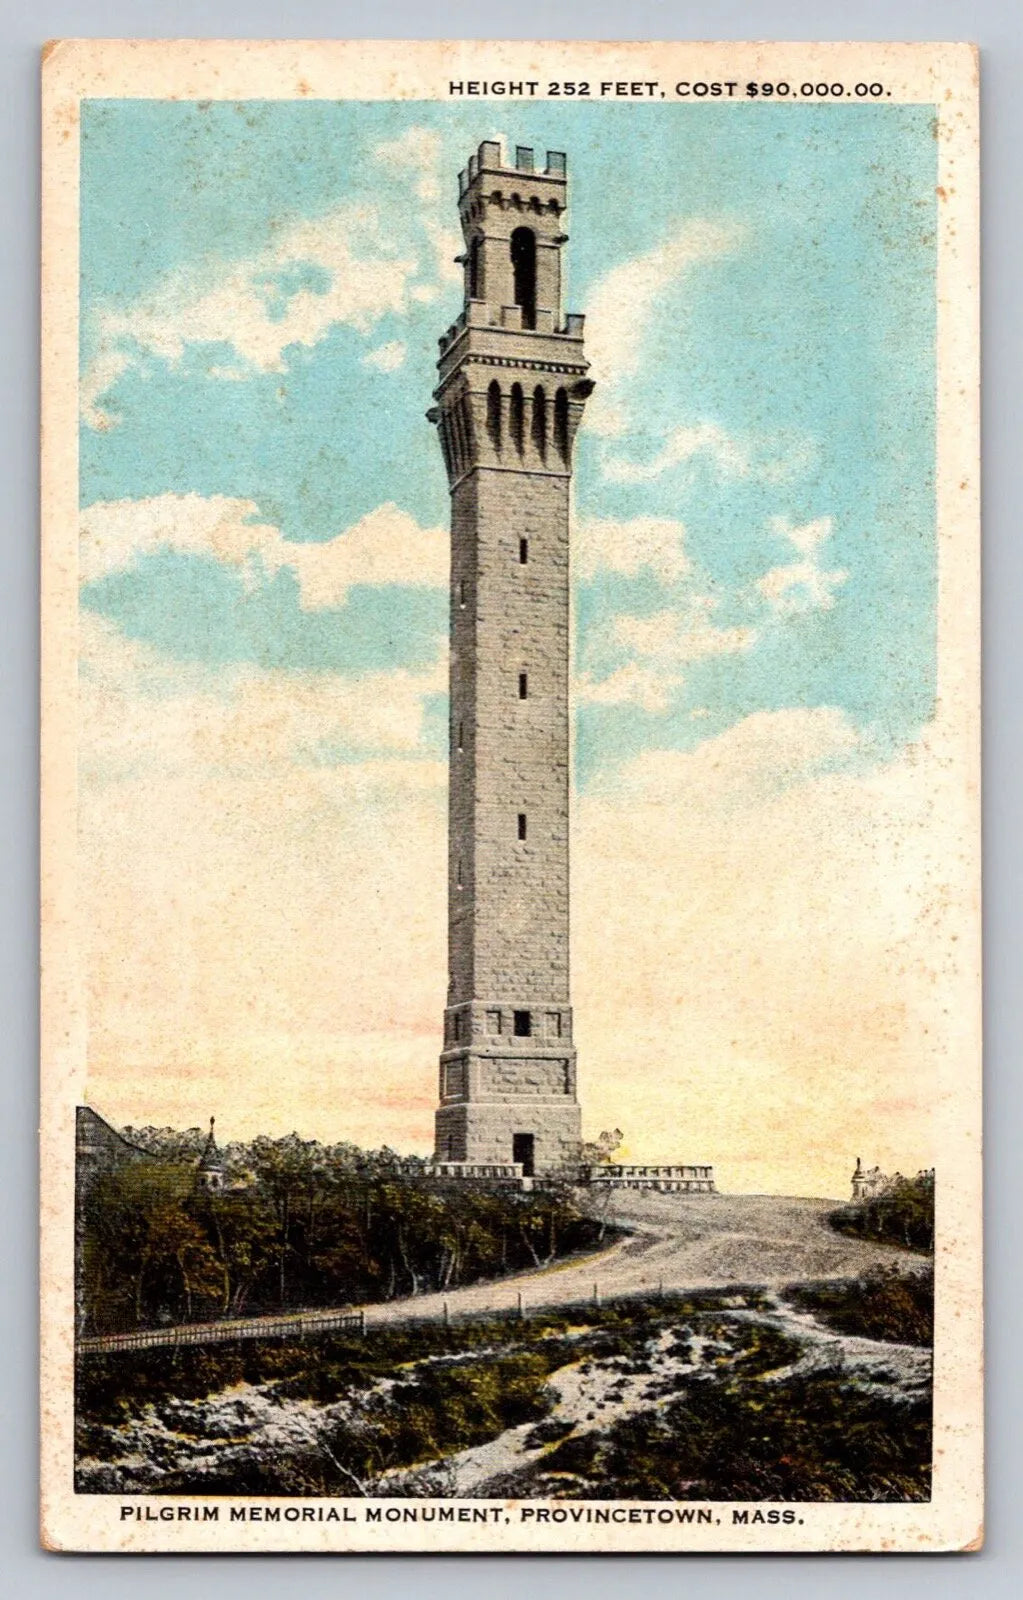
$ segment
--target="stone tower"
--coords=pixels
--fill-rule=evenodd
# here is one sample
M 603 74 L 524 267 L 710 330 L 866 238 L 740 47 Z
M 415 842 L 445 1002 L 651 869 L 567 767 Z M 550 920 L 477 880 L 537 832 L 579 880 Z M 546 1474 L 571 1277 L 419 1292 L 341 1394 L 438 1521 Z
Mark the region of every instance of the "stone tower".
M 572 446 L 589 392 L 581 316 L 560 314 L 566 195 L 566 157 L 549 151 L 541 171 L 530 148 L 516 148 L 514 167 L 505 164 L 499 143 L 484 142 L 459 177 L 459 211 L 464 240 L 465 299 L 463 313 L 440 341 L 439 382 L 429 417 L 438 427 L 452 500 L 449 845 L 449 976 L 436 1129 L 438 1160 L 521 1164 L 525 1174 L 569 1174 L 579 1161 L 580 1124 L 569 988 L 569 510 Z

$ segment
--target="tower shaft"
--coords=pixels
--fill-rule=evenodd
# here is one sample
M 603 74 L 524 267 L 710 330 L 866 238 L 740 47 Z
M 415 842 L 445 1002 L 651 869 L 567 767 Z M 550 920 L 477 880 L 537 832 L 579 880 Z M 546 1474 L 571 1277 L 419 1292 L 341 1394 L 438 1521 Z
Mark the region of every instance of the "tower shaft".
M 438 1159 L 491 1164 L 518 1161 L 526 1174 L 568 1173 L 578 1163 L 580 1132 L 569 981 L 569 512 L 572 444 L 589 391 L 580 317 L 560 318 L 560 291 L 566 182 L 563 156 L 550 152 L 544 173 L 532 170 L 532 151 L 516 151 L 516 168 L 503 167 L 500 146 L 487 142 L 460 177 L 460 212 L 465 242 L 466 307 L 441 344 L 435 411 L 452 499 L 449 844 L 449 977 L 436 1130 Z

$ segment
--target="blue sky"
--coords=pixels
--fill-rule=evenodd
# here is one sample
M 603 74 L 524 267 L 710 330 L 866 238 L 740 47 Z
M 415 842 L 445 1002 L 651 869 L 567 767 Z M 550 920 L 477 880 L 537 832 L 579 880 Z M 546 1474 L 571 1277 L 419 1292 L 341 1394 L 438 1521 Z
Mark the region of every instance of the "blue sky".
M 436 340 L 460 308 L 454 176 L 482 137 L 568 151 L 570 185 L 567 310 L 586 310 L 597 390 L 576 458 L 577 779 L 582 789 L 609 784 L 625 762 L 650 750 L 685 751 L 760 712 L 828 706 L 844 713 L 871 755 L 891 755 L 933 714 L 935 577 L 933 363 L 936 152 L 928 106 L 585 105 L 90 102 L 83 106 L 81 503 L 99 555 L 84 567 L 83 606 L 192 677 L 195 671 L 422 675 L 421 749 L 444 752 L 444 687 L 429 670 L 444 642 L 447 600 L 435 531 L 446 527 L 447 495 L 438 445 L 424 417 L 435 378 Z M 346 763 L 380 754 L 351 729 L 317 757 Z M 373 558 L 353 573 L 349 556 L 365 546 Z

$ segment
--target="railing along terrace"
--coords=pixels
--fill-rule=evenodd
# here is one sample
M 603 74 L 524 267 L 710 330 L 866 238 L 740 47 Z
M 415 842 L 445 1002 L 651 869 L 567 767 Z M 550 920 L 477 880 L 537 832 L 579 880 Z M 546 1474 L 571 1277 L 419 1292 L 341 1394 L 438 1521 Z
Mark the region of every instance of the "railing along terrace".
M 649 1188 L 665 1192 L 712 1193 L 715 1189 L 712 1166 L 700 1164 L 648 1165 L 636 1164 L 608 1164 L 593 1164 L 583 1170 L 583 1181 L 594 1187 Z
M 469 1179 L 481 1179 L 520 1182 L 524 1176 L 522 1163 L 478 1163 L 458 1161 L 432 1162 L 426 1170 L 429 1176 Z

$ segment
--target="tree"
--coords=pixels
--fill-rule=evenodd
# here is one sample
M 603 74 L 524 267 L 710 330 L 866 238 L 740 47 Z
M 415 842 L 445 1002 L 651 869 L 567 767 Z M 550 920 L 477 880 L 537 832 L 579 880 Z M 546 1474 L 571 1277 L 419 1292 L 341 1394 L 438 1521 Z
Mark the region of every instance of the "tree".
M 568 1189 L 521 1193 L 456 1183 L 442 1184 L 424 1174 L 425 1163 L 404 1159 L 388 1148 L 365 1152 L 348 1143 L 325 1147 L 294 1134 L 281 1139 L 261 1138 L 232 1150 L 236 1170 L 251 1173 L 251 1183 L 217 1193 L 197 1187 L 194 1161 L 139 1160 L 95 1180 L 84 1201 L 79 1228 L 79 1327 L 93 1333 L 147 1325 L 158 1319 L 205 1316 L 389 1298 L 447 1289 L 530 1265 L 539 1266 L 595 1238 L 598 1225 L 575 1212 Z M 190 1136 L 155 1130 L 166 1149 L 187 1149 Z
M 609 1162 L 612 1155 L 622 1145 L 623 1133 L 619 1128 L 614 1130 L 601 1132 L 596 1141 L 583 1143 L 581 1150 L 581 1158 L 584 1164 L 600 1164 Z
M 316 1181 L 323 1168 L 323 1149 L 313 1141 L 303 1141 L 296 1132 L 281 1139 L 257 1138 L 250 1148 L 250 1158 L 256 1185 L 268 1198 L 277 1220 L 277 1242 L 278 1302 L 282 1308 L 286 1303 L 286 1270 L 289 1253 L 294 1249 L 293 1232 L 304 1206 L 308 1221 L 316 1202 Z
M 203 1236 L 187 1216 L 186 1205 L 192 1190 L 192 1169 L 166 1163 L 145 1161 L 129 1164 L 97 1179 L 85 1202 L 82 1282 L 83 1322 L 92 1327 L 127 1321 L 141 1326 L 156 1310 L 179 1298 L 187 1310 L 199 1283 L 207 1284 L 210 1262 L 202 1250 Z
M 195 1164 L 203 1152 L 208 1131 L 195 1127 L 183 1131 L 170 1128 L 158 1128 L 151 1126 L 136 1128 L 129 1125 L 121 1130 L 123 1138 L 130 1144 L 157 1156 L 163 1161 L 168 1163 Z

